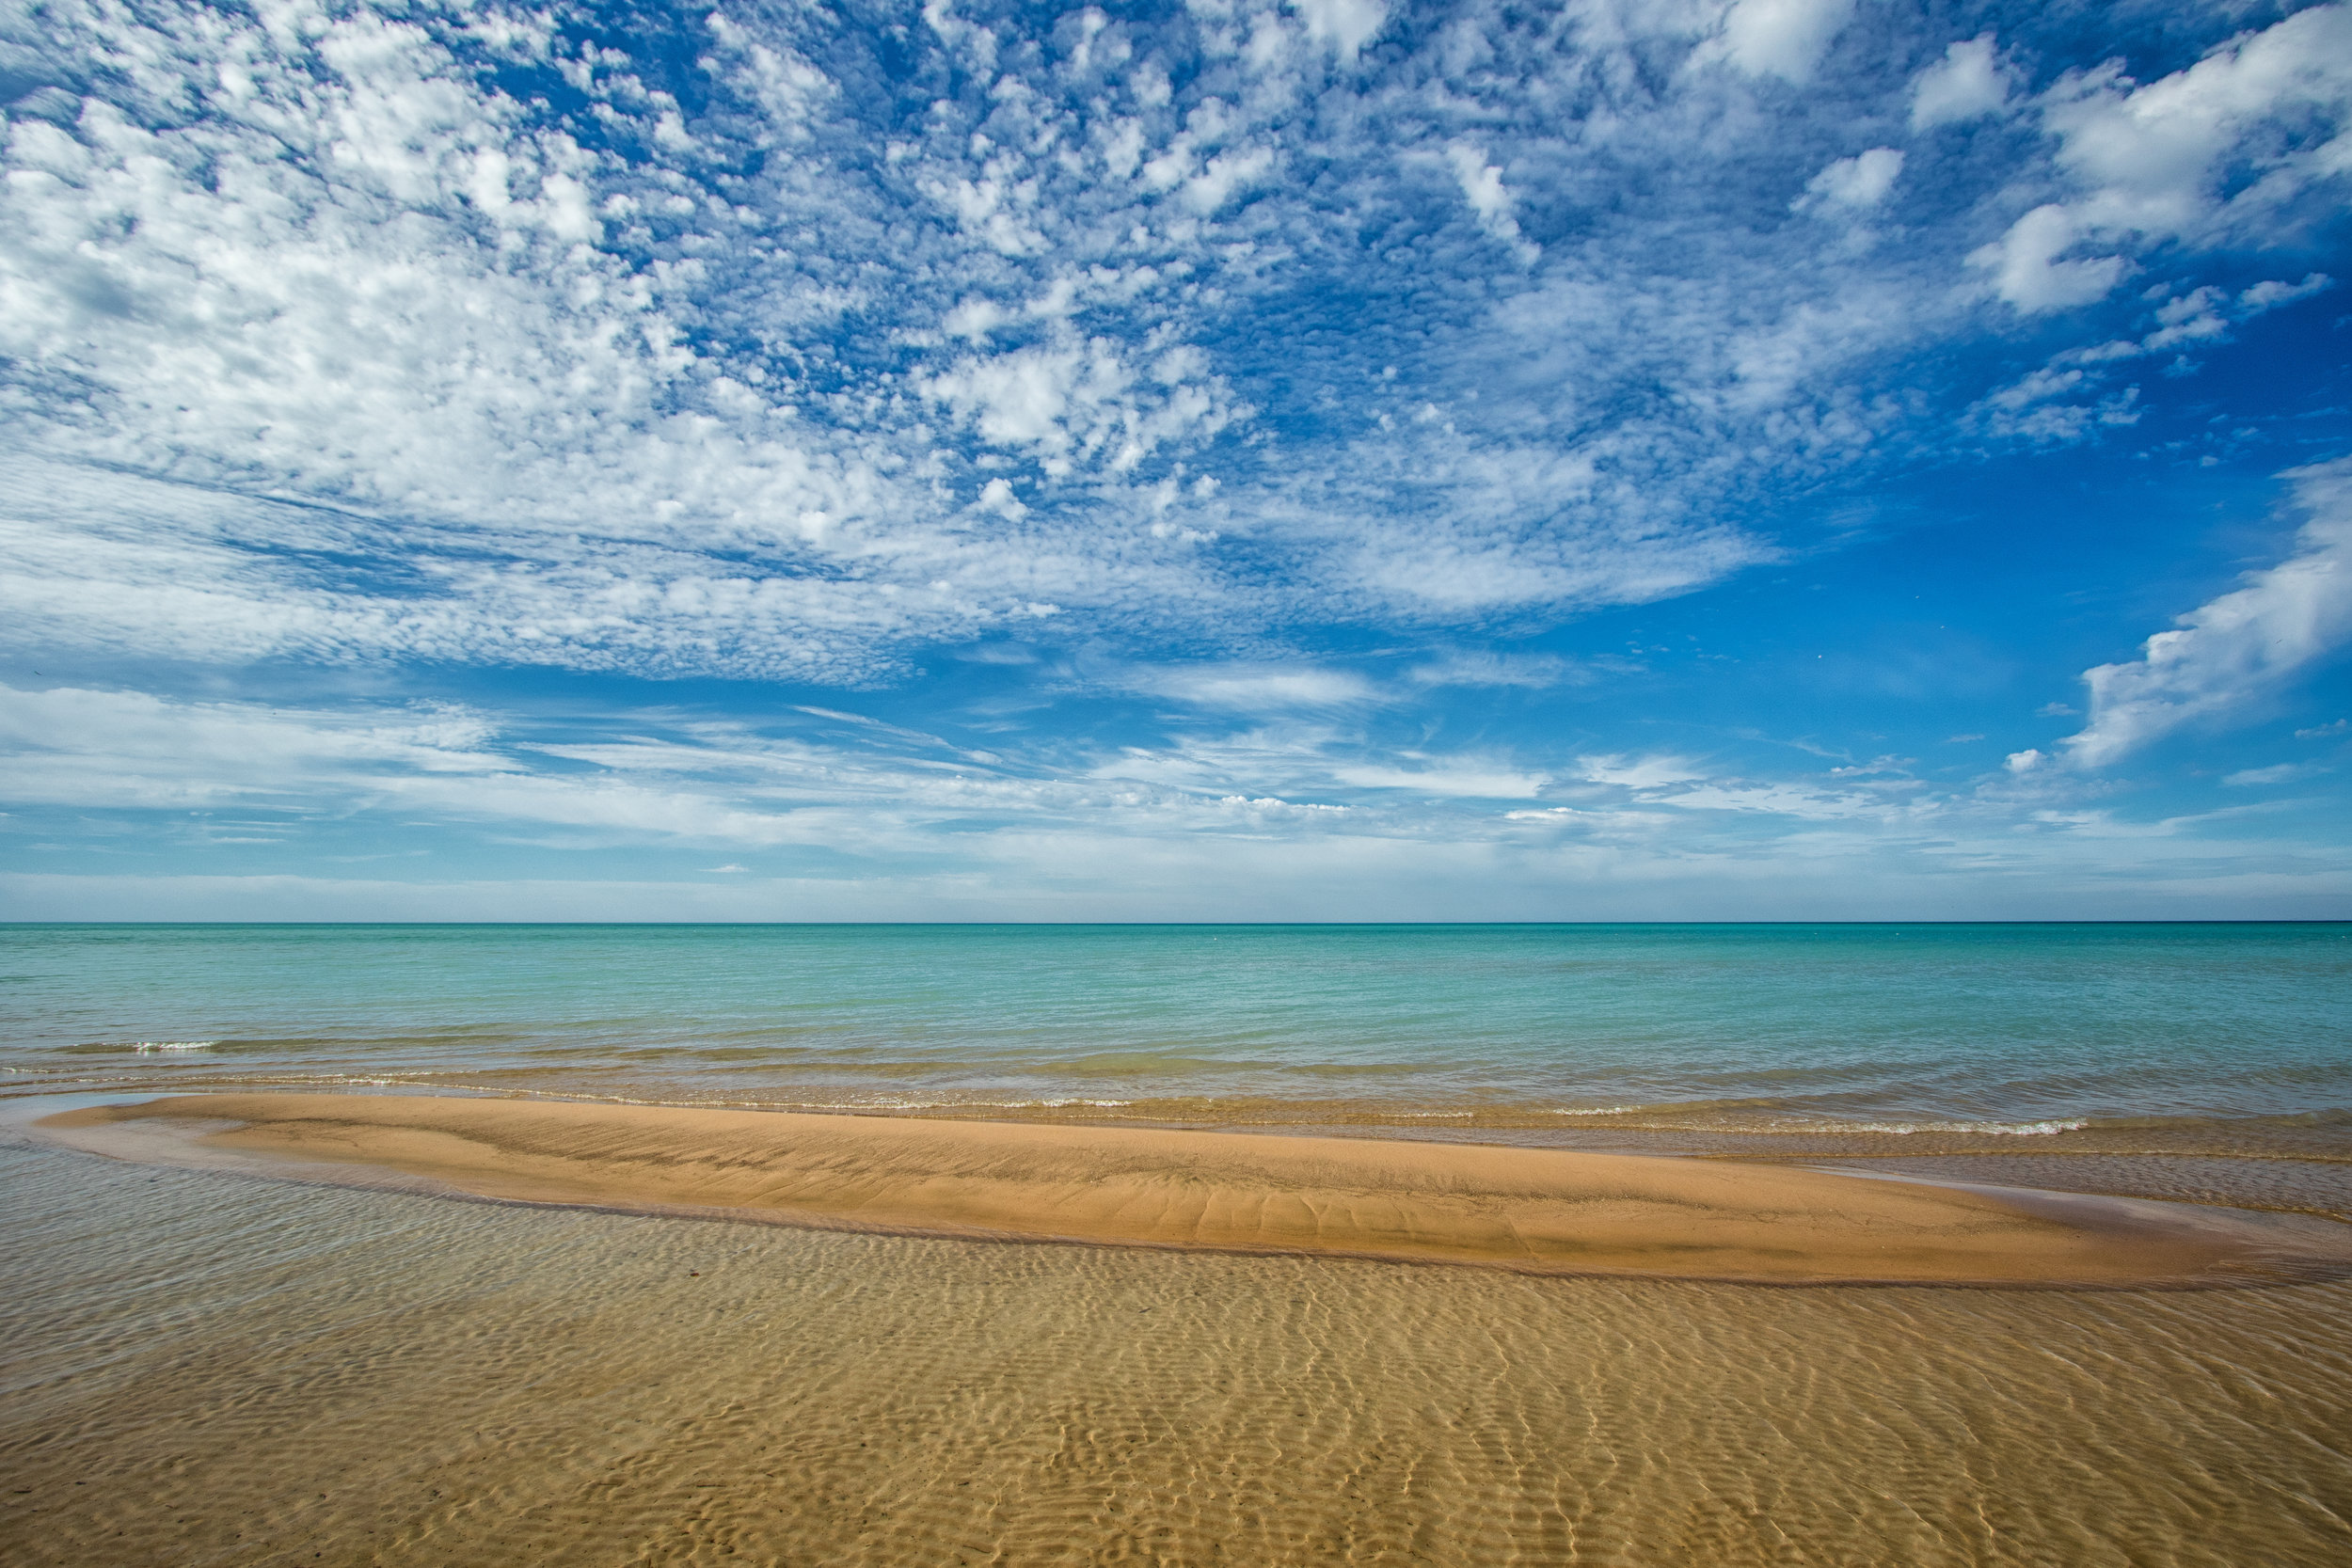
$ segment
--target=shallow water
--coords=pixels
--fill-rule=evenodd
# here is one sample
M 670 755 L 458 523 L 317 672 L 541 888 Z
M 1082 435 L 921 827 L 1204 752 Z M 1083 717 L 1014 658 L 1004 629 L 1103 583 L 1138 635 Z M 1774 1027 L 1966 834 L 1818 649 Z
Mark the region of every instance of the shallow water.
M 1476 1270 L 913 1240 L 481 1204 L 114 1164 L 56 1149 L 1 1147 L 0 1346 L 5 1346 L 0 1558 L 11 1563 L 1367 1563 L 2337 1564 L 2352 1554 L 2352 1286 L 2088 1293 L 1899 1289 L 1786 1290 L 1513 1276 Z
M 2337 1564 L 2352 1558 L 2352 1285 L 2173 1292 L 1737 1288 L 1306 1259 L 946 1242 L 502 1206 L 113 1163 L 0 1140 L 0 1562 L 44 1563 L 1774 1563 Z M 0 927 L 0 1095 L 274 1086 L 468 1092 L 1310 1131 L 1671 1151 L 2352 1216 L 2352 927 L 2314 927 L 1232 928 Z
M 402 1085 L 798 1108 L 1245 1125 L 1375 1125 L 1546 1138 L 2106 1141 L 2213 1154 L 2287 1152 L 2352 1156 L 2352 925 L 2249 926 L 1386 927 L 15 927 L 0 928 L 0 1078 L 13 1093 L 91 1086 Z

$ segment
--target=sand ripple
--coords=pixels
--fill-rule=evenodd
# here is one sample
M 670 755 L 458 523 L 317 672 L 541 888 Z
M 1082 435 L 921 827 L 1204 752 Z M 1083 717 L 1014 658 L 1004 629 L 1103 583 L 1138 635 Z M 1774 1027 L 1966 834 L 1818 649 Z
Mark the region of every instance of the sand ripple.
M 2154 1568 L 2338 1564 L 2352 1545 L 2343 1411 L 2352 1407 L 2352 1286 L 2167 1293 L 1743 1288 L 1132 1249 L 1006 1246 L 476 1204 L 110 1164 L 54 1150 L 0 1148 L 0 1326 L 8 1397 L 0 1406 L 0 1560 L 12 1564 L 2143 1564 Z

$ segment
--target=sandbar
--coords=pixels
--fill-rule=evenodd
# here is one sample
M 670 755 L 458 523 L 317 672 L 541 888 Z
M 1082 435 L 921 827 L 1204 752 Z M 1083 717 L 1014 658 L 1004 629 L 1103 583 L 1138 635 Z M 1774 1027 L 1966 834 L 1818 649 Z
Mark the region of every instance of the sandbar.
M 1538 1274 L 1622 1275 L 1756 1282 L 2101 1286 L 2211 1283 L 2273 1272 L 2277 1239 L 2188 1206 L 1931 1186 L 1799 1168 L 1495 1146 L 426 1096 L 271 1093 L 180 1096 L 68 1111 L 37 1124 L 55 1139 L 118 1158 L 171 1160 L 170 1145 L 294 1175 L 391 1173 L 427 1189 L 502 1200 L 743 1218 L 812 1227 L 977 1239 L 1127 1245 L 1498 1266 Z

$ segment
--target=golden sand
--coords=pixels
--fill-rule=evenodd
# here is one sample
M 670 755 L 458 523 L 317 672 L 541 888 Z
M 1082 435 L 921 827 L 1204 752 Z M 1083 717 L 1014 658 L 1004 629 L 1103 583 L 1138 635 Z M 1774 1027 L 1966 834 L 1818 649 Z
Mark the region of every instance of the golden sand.
M 8 1568 L 484 1568 L 774 1563 L 799 1568 L 2336 1568 L 2351 1560 L 2352 1283 L 2224 1291 L 1795 1290 L 1125 1247 L 1018 1246 L 475 1202 L 102 1160 L 0 1140 L 0 1564 Z
M 814 1227 L 895 1233 L 1494 1265 L 1538 1274 L 1633 1275 L 1780 1283 L 2148 1284 L 2223 1277 L 2261 1266 L 2260 1242 L 2192 1210 L 1970 1191 L 1779 1167 L 1493 1147 L 429 1097 L 235 1094 L 180 1097 L 65 1113 L 40 1124 L 53 1135 L 92 1151 L 153 1156 L 152 1132 L 172 1128 L 197 1148 L 309 1165 L 389 1171 L 484 1197 L 654 1212 L 695 1212 Z

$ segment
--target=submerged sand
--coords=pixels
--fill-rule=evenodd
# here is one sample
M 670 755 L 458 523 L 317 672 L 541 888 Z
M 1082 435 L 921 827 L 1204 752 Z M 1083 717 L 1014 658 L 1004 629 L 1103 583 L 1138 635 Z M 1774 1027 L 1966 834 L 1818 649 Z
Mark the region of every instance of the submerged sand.
M 1912 1568 L 2338 1568 L 2351 1560 L 2352 1283 L 2242 1291 L 1787 1290 L 1128 1247 L 1000 1245 L 480 1202 L 122 1163 L 11 1142 L 0 1109 L 0 1563 L 8 1567 L 607 1568 L 619 1563 L 1040 1568 L 1429 1568 L 1868 1565 Z
M 67 1112 L 39 1124 L 54 1137 L 99 1153 L 168 1159 L 155 1134 L 171 1132 L 183 1148 L 255 1157 L 279 1169 L 383 1171 L 485 1198 L 752 1218 L 809 1227 L 909 1234 L 1494 1265 L 1526 1272 L 1768 1282 L 2135 1285 L 2240 1278 L 2276 1267 L 2296 1248 L 2213 1213 L 2185 1207 L 1929 1186 L 1801 1169 L 1526 1148 L 1118 1128 L 962 1122 L 563 1102 L 392 1096 L 230 1094 L 179 1097 Z

